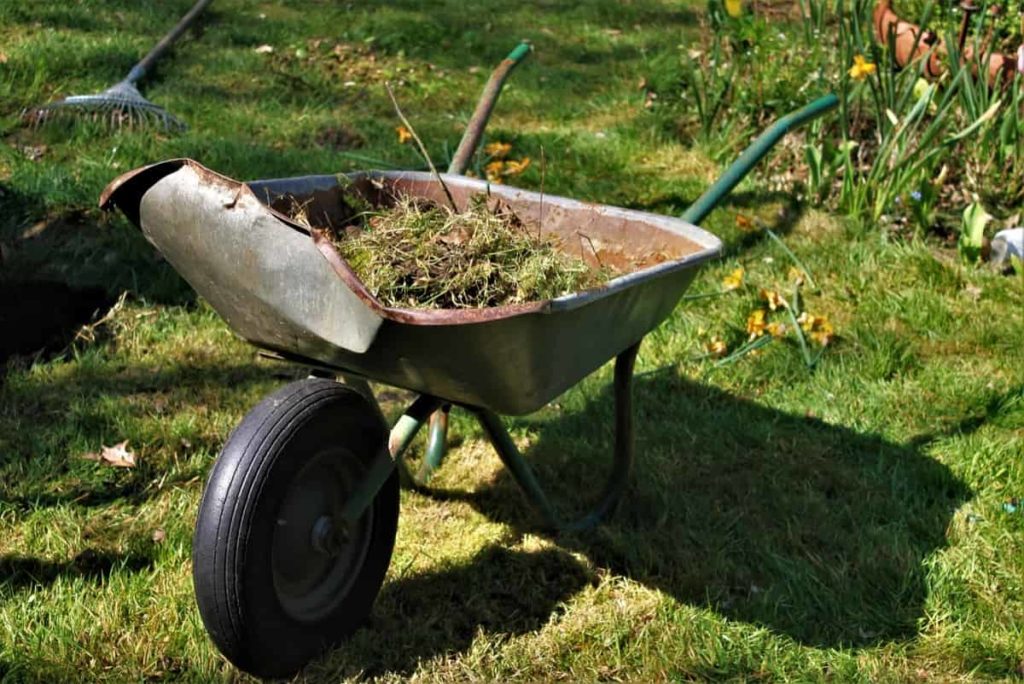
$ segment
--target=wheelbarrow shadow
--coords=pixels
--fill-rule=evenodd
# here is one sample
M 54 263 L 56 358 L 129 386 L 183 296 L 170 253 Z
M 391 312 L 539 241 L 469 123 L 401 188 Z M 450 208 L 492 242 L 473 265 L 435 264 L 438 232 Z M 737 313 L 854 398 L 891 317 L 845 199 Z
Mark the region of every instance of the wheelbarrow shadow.
M 579 591 L 594 580 L 592 573 L 579 561 L 562 549 L 551 548 L 530 552 L 510 550 L 500 545 L 488 545 L 467 562 L 408 577 L 399 577 L 386 583 L 376 602 L 369 624 L 357 632 L 347 644 L 306 668 L 299 679 L 305 682 L 322 682 L 385 675 L 411 675 L 421 661 L 440 655 L 465 652 L 480 633 L 510 636 L 538 631 Z
M 814 647 L 857 647 L 914 637 L 926 597 L 926 560 L 946 545 L 945 531 L 956 508 L 972 494 L 946 467 L 918 450 L 810 417 L 784 413 L 683 378 L 660 373 L 637 379 L 634 389 L 637 461 L 630 490 L 612 520 L 592 532 L 554 537 L 561 547 L 584 553 L 594 564 L 661 591 L 682 602 L 711 609 L 725 617 L 765 627 Z M 521 421 L 539 437 L 527 456 L 554 502 L 578 502 L 599 490 L 612 450 L 613 401 L 608 388 L 580 410 L 550 417 L 551 410 Z M 438 495 L 468 501 L 485 515 L 513 526 L 519 533 L 543 531 L 504 468 L 493 482 L 473 494 L 446 492 Z

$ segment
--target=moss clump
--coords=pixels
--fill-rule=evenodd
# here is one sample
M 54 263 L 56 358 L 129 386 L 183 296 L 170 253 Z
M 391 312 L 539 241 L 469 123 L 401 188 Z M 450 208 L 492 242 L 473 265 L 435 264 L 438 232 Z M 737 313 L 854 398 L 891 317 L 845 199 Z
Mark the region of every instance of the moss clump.
M 459 309 L 491 307 L 548 299 L 596 286 L 613 275 L 605 269 L 593 270 L 584 260 L 559 251 L 557 239 L 532 233 L 505 203 L 490 207 L 484 197 L 478 197 L 462 212 L 413 198 L 399 198 L 393 206 L 363 214 L 363 224 L 335 231 L 334 241 L 341 254 L 371 292 L 387 307 Z

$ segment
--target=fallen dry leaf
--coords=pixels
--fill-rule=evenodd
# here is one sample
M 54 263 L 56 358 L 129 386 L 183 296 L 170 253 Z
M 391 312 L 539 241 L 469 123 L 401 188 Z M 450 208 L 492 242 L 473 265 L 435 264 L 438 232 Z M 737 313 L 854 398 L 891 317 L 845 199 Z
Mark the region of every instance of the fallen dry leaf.
M 259 54 L 270 54 L 274 52 L 274 47 L 268 44 L 264 44 L 255 48 L 254 51 Z
M 7 63 L 8 59 L 8 55 L 0 50 L 0 64 Z
M 114 467 L 134 467 L 136 463 L 135 454 L 127 448 L 128 439 L 111 447 L 103 446 L 99 453 L 92 452 L 83 455 L 82 458 L 107 464 Z
M 159 544 L 166 540 L 166 532 L 162 528 L 158 528 L 153 531 L 152 536 L 152 541 Z

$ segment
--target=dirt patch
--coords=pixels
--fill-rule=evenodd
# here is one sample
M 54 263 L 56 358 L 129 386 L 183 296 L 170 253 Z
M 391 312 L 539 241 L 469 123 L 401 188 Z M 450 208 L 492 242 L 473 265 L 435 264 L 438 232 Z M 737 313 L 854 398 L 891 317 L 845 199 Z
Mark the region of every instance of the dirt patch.
M 0 281 L 0 365 L 13 356 L 52 352 L 61 349 L 68 344 L 80 327 L 90 322 L 114 302 L 101 288 L 73 288 L 62 282 L 42 281 Z
M 315 136 L 315 142 L 318 146 L 338 151 L 348 150 L 362 148 L 365 144 L 365 139 L 359 132 L 352 128 L 347 126 L 332 126 L 319 130 Z

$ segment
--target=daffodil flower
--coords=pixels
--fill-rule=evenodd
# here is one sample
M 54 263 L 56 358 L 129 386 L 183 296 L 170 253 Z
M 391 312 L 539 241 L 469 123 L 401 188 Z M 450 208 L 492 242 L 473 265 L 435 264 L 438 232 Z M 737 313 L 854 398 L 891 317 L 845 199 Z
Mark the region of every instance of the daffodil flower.
M 735 290 L 742 286 L 745 272 L 743 268 L 739 267 L 733 271 L 722 280 L 722 286 L 725 291 L 730 291 Z
M 854 65 L 849 69 L 848 73 L 851 78 L 855 80 L 862 81 L 876 72 L 877 67 L 874 63 L 868 62 L 866 58 L 862 55 L 854 55 Z
M 766 311 L 763 309 L 757 309 L 750 314 L 747 320 L 747 330 L 752 340 L 763 335 L 767 327 L 766 320 Z
M 511 143 L 495 142 L 489 144 L 484 147 L 484 152 L 490 157 L 494 159 L 502 159 L 510 153 L 512 147 Z
M 797 320 L 804 332 L 808 333 L 809 337 L 823 346 L 827 346 L 835 337 L 834 330 L 831 324 L 826 317 L 813 315 L 804 311 Z
M 510 160 L 506 162 L 503 174 L 507 176 L 516 175 L 520 174 L 528 168 L 531 162 L 530 157 L 525 157 L 520 160 Z
M 496 160 L 487 164 L 484 168 L 486 178 L 490 183 L 500 184 L 506 162 L 500 160 Z
M 761 299 L 767 303 L 771 311 L 775 311 L 780 308 L 787 307 L 788 305 L 785 299 L 780 296 L 777 291 L 771 290 L 761 289 L 759 294 Z
M 728 348 L 725 342 L 721 338 L 715 337 L 705 345 L 705 349 L 709 355 L 718 358 L 723 357 L 728 352 Z
M 726 11 L 732 18 L 739 18 L 742 14 L 742 0 L 726 0 L 724 1 Z
M 742 231 L 746 232 L 755 228 L 755 223 L 751 218 L 741 214 L 737 214 L 735 219 L 736 226 Z

